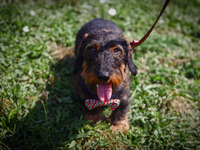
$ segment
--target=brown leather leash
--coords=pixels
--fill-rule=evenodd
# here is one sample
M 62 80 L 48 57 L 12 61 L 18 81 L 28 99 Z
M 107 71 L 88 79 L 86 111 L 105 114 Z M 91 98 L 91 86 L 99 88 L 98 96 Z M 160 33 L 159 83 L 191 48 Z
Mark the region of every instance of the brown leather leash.
M 146 33 L 140 41 L 137 41 L 135 40 L 130 43 L 132 49 L 133 48 L 134 48 L 138 46 L 144 42 L 153 30 L 157 23 L 159 19 L 163 13 L 165 9 L 170 1 L 171 0 L 166 0 L 160 13 L 155 22 L 148 32 Z

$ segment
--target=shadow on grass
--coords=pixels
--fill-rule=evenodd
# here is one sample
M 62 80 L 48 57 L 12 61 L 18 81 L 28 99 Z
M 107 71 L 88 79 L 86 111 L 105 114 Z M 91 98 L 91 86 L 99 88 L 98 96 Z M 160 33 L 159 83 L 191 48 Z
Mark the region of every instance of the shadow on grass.
M 77 136 L 77 131 L 83 126 L 84 122 L 82 121 L 82 117 L 79 105 L 77 101 L 75 100 L 76 98 L 73 86 L 73 71 L 74 57 L 71 55 L 66 55 L 61 59 L 60 59 L 54 64 L 52 64 L 51 68 L 52 74 L 47 78 L 46 86 L 41 95 L 39 100 L 25 118 L 19 119 L 13 119 L 10 123 L 13 129 L 15 128 L 16 132 L 13 136 L 6 138 L 6 141 L 2 141 L 11 149 L 57 149 L 68 144 L 71 140 L 70 139 Z

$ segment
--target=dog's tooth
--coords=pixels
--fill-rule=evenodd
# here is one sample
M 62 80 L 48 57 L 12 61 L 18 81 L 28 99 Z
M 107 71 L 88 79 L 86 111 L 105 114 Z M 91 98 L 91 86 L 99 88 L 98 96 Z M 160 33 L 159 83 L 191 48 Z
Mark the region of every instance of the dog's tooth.
M 98 84 L 96 84 L 97 89 L 98 88 Z

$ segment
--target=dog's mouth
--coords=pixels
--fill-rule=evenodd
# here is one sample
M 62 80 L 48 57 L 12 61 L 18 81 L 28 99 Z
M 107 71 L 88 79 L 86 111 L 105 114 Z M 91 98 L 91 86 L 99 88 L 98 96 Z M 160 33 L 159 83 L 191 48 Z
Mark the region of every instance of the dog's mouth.
M 99 83 L 101 84 L 97 84 L 97 94 L 100 101 L 109 101 L 112 95 L 112 84 L 105 84 Z

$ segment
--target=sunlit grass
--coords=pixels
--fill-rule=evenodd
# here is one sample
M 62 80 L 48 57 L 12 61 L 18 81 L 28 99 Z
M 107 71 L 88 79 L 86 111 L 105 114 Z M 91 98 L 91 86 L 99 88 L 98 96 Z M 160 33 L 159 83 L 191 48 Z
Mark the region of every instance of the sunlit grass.
M 83 24 L 92 19 L 98 17 L 109 19 L 117 23 L 124 31 L 125 35 L 129 41 L 134 39 L 138 40 L 144 35 L 154 22 L 164 2 L 159 0 L 147 1 L 149 0 L 135 1 L 129 0 L 125 2 L 121 0 L 117 1 L 107 0 L 104 2 L 96 0 L 94 1 L 82 1 L 70 0 L 72 1 L 46 2 L 29 2 L 31 1 L 18 2 L 4 1 L 0 7 L 0 149 L 7 149 L 122 149 L 200 149 L 200 123 L 199 119 L 200 99 L 200 64 L 199 37 L 200 33 L 199 2 L 194 0 L 190 1 L 171 1 L 157 26 L 145 43 L 137 48 L 134 52 L 134 61 L 139 69 L 138 73 L 136 77 L 131 77 L 131 103 L 128 115 L 131 128 L 126 134 L 119 132 L 113 134 L 108 123 L 100 123 L 95 126 L 90 126 L 89 123 L 82 120 L 82 113 L 76 99 L 76 91 L 73 90 L 73 67 L 74 59 L 73 50 L 76 34 Z M 111 8 L 116 10 L 116 14 L 108 15 Z M 111 111 L 106 109 L 105 115 L 108 116 Z

